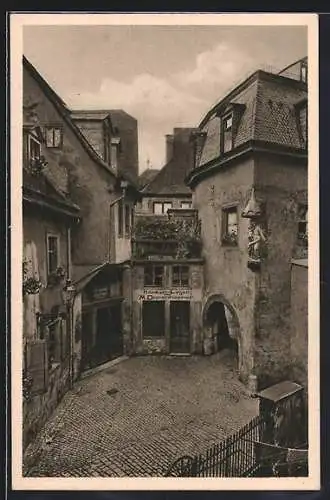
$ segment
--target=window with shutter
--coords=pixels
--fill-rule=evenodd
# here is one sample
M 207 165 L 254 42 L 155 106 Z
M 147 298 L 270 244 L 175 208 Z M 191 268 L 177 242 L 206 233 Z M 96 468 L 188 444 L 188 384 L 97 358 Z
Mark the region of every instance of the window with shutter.
M 46 146 L 49 148 L 60 148 L 62 145 L 62 138 L 63 132 L 61 127 L 52 127 L 54 126 L 48 127 L 48 125 L 45 129 Z
M 237 246 L 238 242 L 238 215 L 237 206 L 232 206 L 234 207 L 223 208 L 222 213 L 222 243 Z
M 48 382 L 48 363 L 47 342 L 44 340 L 35 340 L 27 343 L 26 348 L 26 360 L 27 370 L 31 376 L 32 380 L 31 395 L 34 395 L 42 393 L 46 391 Z
M 223 143 L 222 148 L 224 153 L 231 150 L 233 146 L 233 139 L 232 135 L 233 123 L 233 117 L 234 116 L 230 115 L 223 119 L 222 127 L 223 131 Z
M 47 261 L 48 275 L 54 273 L 59 265 L 59 258 L 60 242 L 59 235 L 55 235 L 49 234 L 47 236 Z
M 118 237 L 121 238 L 123 237 L 124 230 L 123 225 L 124 220 L 123 213 L 123 204 L 122 200 L 119 200 L 117 207 L 118 207 L 118 219 L 117 217 L 118 223 Z

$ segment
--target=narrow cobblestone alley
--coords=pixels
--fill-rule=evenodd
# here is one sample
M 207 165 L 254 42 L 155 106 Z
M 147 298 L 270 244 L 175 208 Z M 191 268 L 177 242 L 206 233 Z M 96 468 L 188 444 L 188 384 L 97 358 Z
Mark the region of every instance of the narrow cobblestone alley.
M 181 455 L 202 452 L 212 444 L 230 434 L 251 419 L 257 412 L 257 400 L 247 397 L 243 385 L 238 381 L 231 354 L 228 350 L 210 357 L 139 357 L 130 359 L 81 381 L 71 391 L 67 393 L 49 421 L 33 443 L 27 448 L 24 459 L 24 475 L 38 477 L 62 477 L 161 476 L 172 462 Z

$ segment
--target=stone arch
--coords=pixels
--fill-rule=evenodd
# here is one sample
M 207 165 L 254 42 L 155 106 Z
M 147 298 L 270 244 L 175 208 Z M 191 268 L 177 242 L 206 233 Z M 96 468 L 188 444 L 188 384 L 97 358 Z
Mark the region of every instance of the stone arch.
M 242 361 L 241 330 L 239 321 L 238 316 L 235 309 L 230 302 L 226 299 L 224 295 L 220 294 L 213 294 L 207 298 L 203 308 L 202 318 L 203 322 L 203 329 L 207 338 L 209 325 L 209 314 L 213 307 L 217 304 L 222 304 L 224 308 L 228 329 L 228 333 L 231 339 L 236 343 L 237 347 L 237 357 L 239 373 L 240 371 L 241 373 Z M 217 350 L 213 339 L 213 353 Z

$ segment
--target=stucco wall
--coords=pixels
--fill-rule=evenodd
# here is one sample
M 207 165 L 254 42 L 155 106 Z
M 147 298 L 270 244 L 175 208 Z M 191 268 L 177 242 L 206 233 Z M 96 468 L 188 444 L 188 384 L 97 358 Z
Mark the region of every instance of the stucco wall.
M 298 221 L 297 216 L 299 203 L 307 201 L 307 171 L 306 167 L 275 156 L 264 156 L 256 159 L 256 196 L 266 202 L 267 240 L 267 257 L 261 265 L 261 271 L 257 274 L 256 321 L 256 332 L 255 367 L 256 372 L 259 376 L 259 383 L 263 386 L 282 380 L 290 375 L 291 366 L 290 347 L 290 310 L 291 262 L 297 239 Z
M 290 345 L 292 376 L 294 381 L 302 385 L 307 389 L 308 375 L 308 268 L 296 265 L 292 265 L 291 282 L 291 332 Z
M 109 206 L 111 200 L 116 198 L 122 193 L 114 192 L 109 194 L 109 187 L 114 185 L 114 177 L 92 160 L 81 144 L 78 138 L 68 125 L 64 122 L 54 106 L 47 98 L 38 84 L 25 69 L 23 83 L 24 87 L 24 98 L 33 101 L 39 101 L 36 111 L 42 124 L 57 123 L 63 123 L 64 128 L 63 141 L 63 147 L 57 150 L 43 147 L 43 153 L 52 168 L 65 167 L 68 173 L 68 183 L 71 199 L 80 206 L 82 219 L 81 223 L 73 228 L 72 235 L 73 243 L 72 248 L 74 264 L 99 264 L 109 259 L 110 235 L 110 226 L 109 221 L 110 217 Z
M 24 208 L 23 228 L 24 250 L 27 242 L 33 242 L 36 249 L 36 253 L 37 269 L 39 274 L 39 278 L 43 286 L 39 294 L 32 295 L 28 294 L 23 297 L 24 310 L 23 333 L 25 338 L 30 339 L 37 338 L 37 321 L 36 312 L 42 312 L 50 313 L 52 306 L 63 304 L 62 297 L 60 292 L 61 286 L 60 284 L 50 288 L 47 287 L 47 233 L 59 235 L 60 240 L 59 265 L 63 267 L 67 273 L 67 237 L 65 223 L 60 219 L 52 218 L 47 212 L 35 207 Z
M 24 401 L 23 406 L 23 448 L 25 448 L 35 437 L 55 409 L 57 405 L 67 390 L 69 381 L 69 367 L 68 362 L 66 363 L 58 364 L 51 369 L 48 378 L 47 390 L 43 393 L 35 396 L 29 401 Z
M 221 294 L 229 302 L 236 312 L 240 326 L 239 347 L 239 365 L 241 377 L 245 379 L 253 370 L 254 316 L 255 294 L 255 274 L 247 267 L 248 221 L 240 217 L 240 212 L 244 208 L 254 177 L 254 163 L 251 159 L 223 169 L 212 176 L 203 180 L 197 185 L 193 194 L 193 206 L 198 209 L 202 227 L 203 252 L 205 277 L 204 305 L 212 295 Z M 239 227 L 238 247 L 225 246 L 221 241 L 222 207 L 234 202 L 238 203 Z
M 33 240 L 37 248 L 37 256 L 40 279 L 44 285 L 47 283 L 47 233 L 58 235 L 60 239 L 60 246 L 59 265 L 63 267 L 66 271 L 67 267 L 67 240 L 66 227 L 64 222 L 60 220 L 56 221 L 56 219 L 46 215 L 46 212 L 42 210 L 34 208 L 24 208 L 23 233 L 24 243 Z
M 73 358 L 72 362 L 73 372 L 73 379 L 77 380 L 79 377 L 81 369 L 80 365 L 81 363 L 81 356 L 82 342 L 81 338 L 82 334 L 82 294 L 80 293 L 75 296 L 73 304 L 72 313 L 72 336 Z

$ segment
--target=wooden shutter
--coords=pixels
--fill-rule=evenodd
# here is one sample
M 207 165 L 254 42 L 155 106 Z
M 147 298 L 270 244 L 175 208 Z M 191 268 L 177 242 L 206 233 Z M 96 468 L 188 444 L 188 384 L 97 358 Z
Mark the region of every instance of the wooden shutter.
M 31 391 L 32 396 L 33 395 L 45 392 L 47 388 L 48 378 L 48 365 L 47 342 L 44 340 L 35 340 L 27 343 L 26 347 L 27 369 L 33 380 Z

